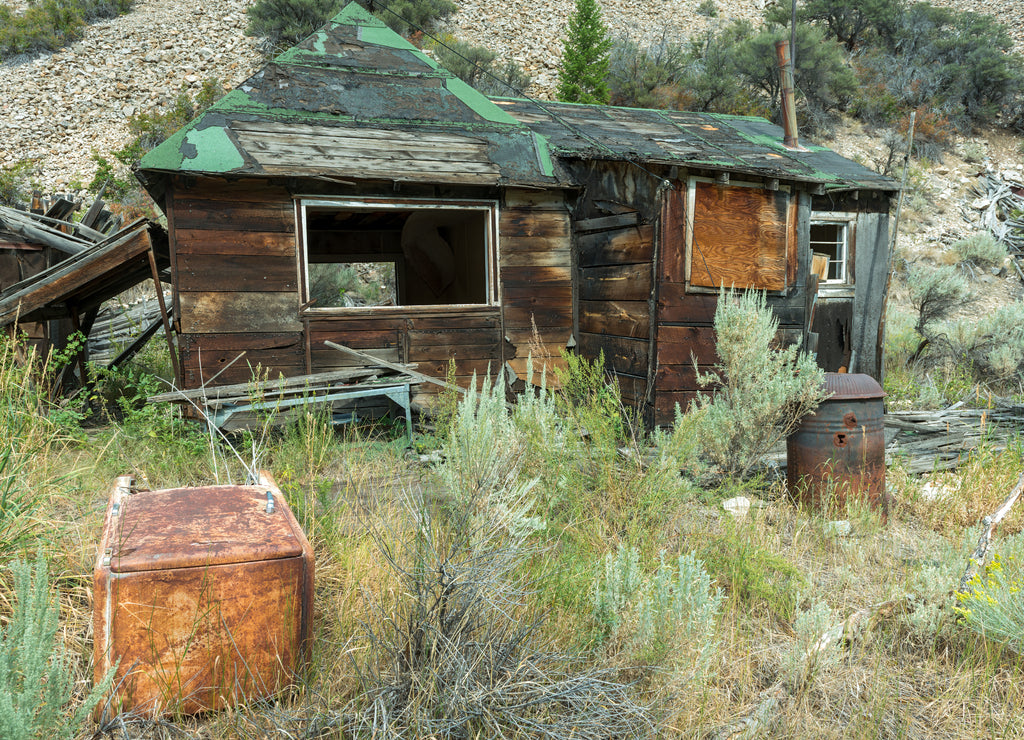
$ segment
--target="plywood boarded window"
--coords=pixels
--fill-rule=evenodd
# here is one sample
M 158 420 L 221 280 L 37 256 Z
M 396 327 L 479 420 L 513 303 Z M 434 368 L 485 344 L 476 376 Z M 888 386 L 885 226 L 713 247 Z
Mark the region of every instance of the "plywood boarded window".
M 717 290 L 720 286 L 781 291 L 786 289 L 789 276 L 795 275 L 795 208 L 788 190 L 769 190 L 753 184 L 722 184 L 701 178 L 692 178 L 689 183 L 687 205 L 687 280 L 690 288 Z
M 445 202 L 412 200 L 394 201 L 370 200 L 304 200 L 300 202 L 300 225 L 303 248 L 303 299 L 309 310 L 370 309 L 387 306 L 447 306 L 488 305 L 494 302 L 493 278 L 495 231 L 495 204 L 484 201 Z

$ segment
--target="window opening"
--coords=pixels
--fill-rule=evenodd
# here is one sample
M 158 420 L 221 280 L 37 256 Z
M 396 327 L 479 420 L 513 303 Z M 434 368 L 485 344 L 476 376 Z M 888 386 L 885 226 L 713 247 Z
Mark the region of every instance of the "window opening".
M 810 227 L 810 246 L 813 256 L 812 269 L 817 272 L 822 283 L 827 284 L 850 284 L 849 223 L 845 221 L 812 221 Z
M 435 306 L 493 304 L 493 250 L 495 222 L 495 204 L 477 201 L 471 204 L 429 202 L 311 201 L 301 201 L 305 270 L 304 299 L 310 309 L 367 308 L 389 306 Z

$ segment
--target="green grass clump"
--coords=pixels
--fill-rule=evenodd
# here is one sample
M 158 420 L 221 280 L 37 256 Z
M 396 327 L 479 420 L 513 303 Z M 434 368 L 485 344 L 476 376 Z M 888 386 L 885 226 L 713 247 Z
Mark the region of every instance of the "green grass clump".
M 767 608 L 769 612 L 787 620 L 793 618 L 800 594 L 807 584 L 806 579 L 797 567 L 783 555 L 770 549 L 756 540 L 753 531 L 749 528 L 729 522 L 724 534 L 713 535 L 698 548 L 698 554 L 713 577 L 728 588 L 728 592 L 734 602 L 749 607 Z

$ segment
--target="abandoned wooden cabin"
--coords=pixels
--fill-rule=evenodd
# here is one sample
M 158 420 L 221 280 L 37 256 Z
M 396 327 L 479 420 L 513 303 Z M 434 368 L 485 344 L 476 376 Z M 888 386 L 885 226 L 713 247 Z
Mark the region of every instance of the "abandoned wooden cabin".
M 304 42 L 281 55 L 145 157 L 138 175 L 168 218 L 175 324 L 185 387 L 245 381 L 257 364 L 275 377 L 328 371 L 347 364 L 346 356 L 324 345 L 329 340 L 444 377 L 452 360 L 458 382 L 505 367 L 522 382 L 529 355 L 552 366 L 566 347 L 592 357 L 603 351 L 629 399 L 644 406 L 651 421 L 662 424 L 697 391 L 691 355 L 704 364 L 715 361 L 713 318 L 719 286 L 764 288 L 787 336 L 800 341 L 817 332 L 819 360 L 829 371 L 846 364 L 880 377 L 880 327 L 888 249 L 888 211 L 896 184 L 825 149 L 787 150 L 779 128 L 761 119 L 489 99 L 438 66 L 430 57 L 353 3 Z M 812 253 L 819 254 L 821 287 L 814 289 Z

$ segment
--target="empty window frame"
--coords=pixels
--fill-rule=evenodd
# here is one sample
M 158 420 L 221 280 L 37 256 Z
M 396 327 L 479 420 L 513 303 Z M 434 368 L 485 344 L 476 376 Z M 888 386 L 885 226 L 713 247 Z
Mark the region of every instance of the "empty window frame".
M 818 274 L 821 284 L 825 286 L 844 286 L 853 284 L 853 259 L 852 250 L 855 216 L 851 214 L 814 214 L 810 224 L 810 247 L 813 255 L 812 268 Z
M 495 281 L 496 203 L 489 201 L 450 201 L 353 199 L 345 200 L 304 199 L 298 202 L 303 261 L 303 302 L 310 311 L 367 310 L 390 306 L 447 306 L 492 305 L 495 301 Z
M 757 288 L 772 291 L 784 291 L 795 278 L 795 203 L 787 187 L 772 191 L 757 183 L 731 182 L 724 184 L 700 177 L 692 177 L 688 182 L 686 242 L 687 256 L 687 281 L 689 289 L 696 292 L 717 291 L 720 287 Z

